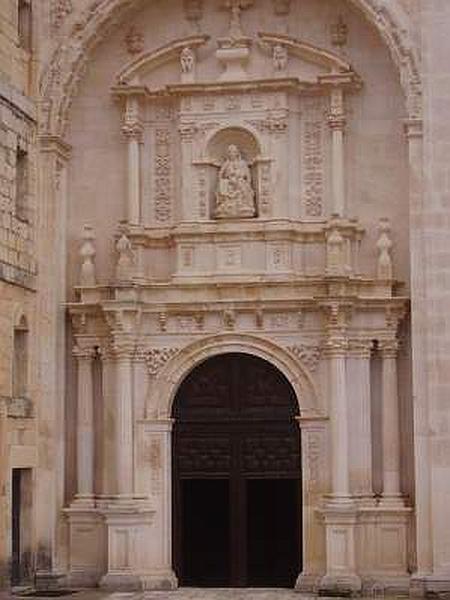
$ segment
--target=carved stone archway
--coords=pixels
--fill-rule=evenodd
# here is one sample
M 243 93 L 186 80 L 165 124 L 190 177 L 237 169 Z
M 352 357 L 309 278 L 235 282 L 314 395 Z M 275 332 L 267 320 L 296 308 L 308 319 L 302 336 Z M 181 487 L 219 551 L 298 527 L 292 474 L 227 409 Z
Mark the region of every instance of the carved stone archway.
M 41 78 L 40 87 L 43 99 L 41 109 L 41 125 L 43 133 L 64 136 L 68 123 L 70 106 L 77 94 L 79 83 L 83 76 L 91 55 L 99 43 L 130 13 L 141 8 L 145 0 L 95 0 L 83 13 L 68 19 L 60 42 L 54 50 L 48 65 Z M 366 18 L 377 30 L 384 40 L 399 71 L 407 106 L 407 115 L 409 119 L 420 119 L 422 111 L 421 100 L 421 80 L 418 53 L 412 41 L 411 23 L 404 10 L 390 0 L 348 0 L 357 8 L 362 11 Z
M 167 360 L 158 371 L 152 382 L 151 395 L 156 401 L 154 405 L 150 398 L 151 410 L 156 412 L 156 418 L 163 419 L 169 419 L 172 412 L 172 404 L 178 389 L 181 383 L 193 368 L 208 358 L 227 353 L 239 353 L 250 354 L 261 358 L 274 365 L 286 378 L 292 386 L 299 402 L 299 412 L 302 418 L 324 418 L 320 394 L 309 371 L 295 355 L 292 349 L 286 349 L 262 337 L 245 334 L 230 333 L 201 339 L 171 355 L 167 355 Z

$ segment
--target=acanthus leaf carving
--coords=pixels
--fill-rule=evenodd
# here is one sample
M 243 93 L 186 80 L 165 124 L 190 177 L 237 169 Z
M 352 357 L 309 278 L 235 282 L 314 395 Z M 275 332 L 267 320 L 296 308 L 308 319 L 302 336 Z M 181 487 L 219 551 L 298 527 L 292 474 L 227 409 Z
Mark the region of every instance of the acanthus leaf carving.
M 67 16 L 71 14 L 73 10 L 73 0 L 54 0 L 51 5 L 50 14 L 51 25 L 54 32 L 57 32 L 61 27 L 63 23 Z
M 153 379 L 157 377 L 160 371 L 166 364 L 170 360 L 179 353 L 180 349 L 175 347 L 169 348 L 166 347 L 162 348 L 152 348 L 146 351 L 146 361 L 150 377 Z
M 309 371 L 313 372 L 317 369 L 321 356 L 321 348 L 317 345 L 297 344 L 288 347 L 288 351 L 292 353 L 299 361 L 307 367 Z
M 158 128 L 155 132 L 155 176 L 154 180 L 155 192 L 155 218 L 157 222 L 162 223 L 169 221 L 171 217 L 172 176 L 171 143 L 171 131 L 167 128 Z

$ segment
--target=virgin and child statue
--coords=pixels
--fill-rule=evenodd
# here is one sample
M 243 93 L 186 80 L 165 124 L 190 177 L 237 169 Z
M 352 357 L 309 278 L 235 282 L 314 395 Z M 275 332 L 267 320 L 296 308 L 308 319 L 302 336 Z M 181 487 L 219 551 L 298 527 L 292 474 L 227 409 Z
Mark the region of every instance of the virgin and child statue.
M 252 187 L 251 172 L 248 164 L 242 156 L 240 151 L 236 145 L 233 144 L 228 146 L 226 157 L 220 168 L 216 196 L 215 217 L 219 219 L 230 218 L 250 218 L 256 216 L 255 192 Z

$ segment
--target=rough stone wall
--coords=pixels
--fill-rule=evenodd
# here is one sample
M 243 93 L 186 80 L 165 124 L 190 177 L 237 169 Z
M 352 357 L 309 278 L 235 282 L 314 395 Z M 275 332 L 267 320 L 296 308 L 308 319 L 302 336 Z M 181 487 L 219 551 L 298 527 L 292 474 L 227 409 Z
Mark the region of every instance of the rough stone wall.
M 18 35 L 18 9 L 17 0 L 6 0 L 0 3 L 0 587 L 9 583 L 9 559 L 11 552 L 11 468 L 32 468 L 35 462 L 36 450 L 36 423 L 32 406 L 36 393 L 38 361 L 33 342 L 36 325 L 36 288 L 37 282 L 36 233 L 36 111 L 34 102 L 29 95 L 31 52 L 20 47 Z M 26 323 L 28 342 L 27 398 L 14 398 L 13 384 L 14 330 L 21 318 Z M 20 153 L 25 159 L 21 180 L 22 188 L 18 191 L 18 157 Z

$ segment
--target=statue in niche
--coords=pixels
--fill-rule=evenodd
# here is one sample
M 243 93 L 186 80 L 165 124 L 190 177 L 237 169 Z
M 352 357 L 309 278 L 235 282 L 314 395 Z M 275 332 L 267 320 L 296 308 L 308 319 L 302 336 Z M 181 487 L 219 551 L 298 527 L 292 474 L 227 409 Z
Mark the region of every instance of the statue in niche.
M 193 71 L 195 64 L 195 57 L 194 53 L 190 47 L 184 47 L 181 53 L 180 57 L 181 71 L 185 74 L 190 73 Z
M 236 145 L 232 144 L 228 146 L 226 158 L 220 168 L 218 185 L 216 195 L 216 202 L 215 217 L 220 219 L 223 218 L 250 218 L 256 216 L 255 192 L 252 187 L 251 174 L 250 168 L 248 164 L 242 156 L 240 151 Z

